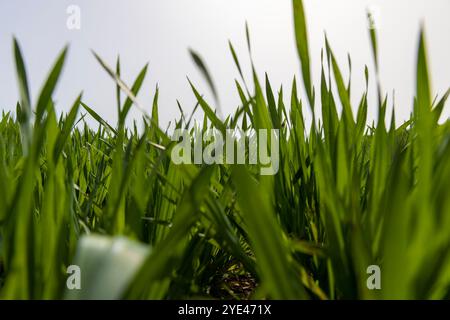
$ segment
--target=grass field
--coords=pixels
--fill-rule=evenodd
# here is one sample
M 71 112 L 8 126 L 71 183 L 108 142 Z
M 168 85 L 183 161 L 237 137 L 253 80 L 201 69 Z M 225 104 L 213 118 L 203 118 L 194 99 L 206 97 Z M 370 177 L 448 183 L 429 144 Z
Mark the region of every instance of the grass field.
M 171 132 L 160 128 L 158 118 L 158 91 L 151 107 L 140 105 L 136 97 L 146 75 L 146 66 L 129 88 L 120 78 L 120 62 L 111 67 L 97 55 L 97 59 L 116 85 L 118 124 L 108 124 L 80 96 L 67 114 L 57 116 L 51 100 L 64 64 L 67 49 L 59 55 L 36 101 L 31 101 L 24 61 L 18 42 L 14 40 L 14 52 L 20 98 L 15 113 L 3 112 L 0 122 L 0 299 L 88 299 L 92 298 L 161 299 L 201 298 L 244 299 L 450 299 L 450 124 L 447 118 L 439 120 L 450 91 L 436 96 L 431 91 L 427 62 L 425 32 L 421 32 L 417 53 L 416 96 L 410 121 L 386 125 L 387 96 L 378 88 L 378 122 L 367 123 L 367 82 L 356 112 L 350 101 L 351 83 L 343 78 L 340 67 L 327 41 L 322 56 L 321 87 L 313 88 L 311 79 L 306 22 L 301 0 L 293 0 L 294 25 L 303 78 L 275 93 L 267 78 L 238 79 L 235 88 L 242 102 L 234 114 L 222 120 L 192 84 L 192 89 L 205 116 L 201 128 L 195 128 L 189 116 L 176 120 L 176 127 L 204 131 L 211 127 L 221 131 L 228 128 L 279 129 L 280 169 L 276 175 L 260 176 L 258 165 L 175 165 L 171 159 Z M 81 268 L 81 290 L 67 290 L 67 267 L 73 264 Z M 381 290 L 369 290 L 367 267 L 379 264 L 381 272 Z M 124 125 L 130 108 L 142 110 L 144 130 Z M 191 53 L 206 80 L 210 79 L 207 69 L 199 56 Z M 315 110 L 313 125 L 307 127 L 303 115 L 307 109 Z M 377 38 L 375 30 L 370 30 L 372 48 L 377 66 Z M 85 117 L 93 117 L 98 123 L 97 129 L 84 123 Z M 238 57 L 230 43 L 231 54 L 241 75 Z M 306 93 L 306 99 L 299 100 L 300 86 Z

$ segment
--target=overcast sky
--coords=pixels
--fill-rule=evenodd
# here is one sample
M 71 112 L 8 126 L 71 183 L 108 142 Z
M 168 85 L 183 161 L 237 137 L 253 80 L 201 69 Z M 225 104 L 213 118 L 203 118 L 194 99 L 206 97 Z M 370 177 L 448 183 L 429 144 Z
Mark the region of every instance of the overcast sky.
M 294 75 L 299 75 L 299 64 L 295 47 L 290 0 L 69 0 L 0 0 L 0 109 L 13 110 L 17 99 L 17 90 L 11 47 L 13 33 L 19 40 L 24 54 L 33 96 L 36 96 L 57 54 L 66 43 L 70 43 L 70 50 L 63 76 L 55 95 L 58 110 L 67 110 L 80 91 L 84 90 L 84 101 L 109 121 L 116 122 L 115 86 L 93 57 L 89 49 L 93 49 L 112 65 L 120 53 L 124 79 L 130 83 L 145 64 L 149 61 L 149 74 L 138 100 L 149 110 L 156 83 L 160 88 L 160 117 L 165 124 L 180 114 L 175 103 L 178 98 L 188 113 L 194 105 L 194 97 L 187 83 L 186 76 L 190 77 L 201 92 L 210 97 L 208 88 L 190 59 L 187 48 L 191 47 L 201 54 L 210 70 L 219 92 L 222 108 L 226 114 L 235 109 L 239 100 L 234 87 L 234 79 L 238 77 L 227 43 L 228 39 L 232 40 L 249 81 L 249 63 L 245 39 L 245 20 L 249 23 L 255 65 L 261 76 L 267 71 L 275 89 L 282 85 L 289 89 Z M 342 69 L 346 69 L 346 56 L 349 52 L 353 61 L 352 80 L 354 86 L 352 100 L 357 101 L 364 85 L 364 64 L 373 70 L 366 20 L 366 9 L 372 7 L 376 15 L 379 38 L 382 83 L 384 92 L 392 93 L 395 88 L 396 118 L 403 120 L 410 114 L 414 89 L 415 58 L 420 22 L 425 24 L 434 93 L 442 94 L 450 85 L 450 18 L 450 0 L 304 0 L 308 24 L 314 83 L 319 83 L 320 55 L 325 29 Z M 81 30 L 69 30 L 66 25 L 68 15 L 66 11 L 69 5 L 77 5 L 81 10 Z M 376 114 L 372 104 L 371 119 Z M 448 104 L 444 116 L 450 115 Z M 139 111 L 134 111 L 131 116 L 139 116 Z

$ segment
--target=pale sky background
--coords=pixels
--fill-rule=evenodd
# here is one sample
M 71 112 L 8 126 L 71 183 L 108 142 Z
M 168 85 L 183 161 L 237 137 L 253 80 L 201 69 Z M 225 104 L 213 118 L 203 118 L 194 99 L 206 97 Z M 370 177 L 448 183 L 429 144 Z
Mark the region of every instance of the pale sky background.
M 52 0 L 0 0 L 0 109 L 13 110 L 17 99 L 17 90 L 12 53 L 12 34 L 16 35 L 20 42 L 25 58 L 32 94 L 35 99 L 46 76 L 58 53 L 67 42 L 71 46 L 63 75 L 54 97 L 59 111 L 67 111 L 79 92 L 84 91 L 84 101 L 114 125 L 116 120 L 115 85 L 95 60 L 90 51 L 91 47 L 112 66 L 117 56 L 121 56 L 123 77 L 130 84 L 143 66 L 149 61 L 149 73 L 139 97 L 141 104 L 150 111 L 152 98 L 157 82 L 160 88 L 160 117 L 165 125 L 171 120 L 180 116 L 175 100 L 180 99 L 186 113 L 192 110 L 195 99 L 186 80 L 187 74 L 200 91 L 210 98 L 208 87 L 189 57 L 187 48 L 191 47 L 201 54 L 210 70 L 219 92 L 222 108 L 226 114 L 235 109 L 239 101 L 233 82 L 238 75 L 228 48 L 228 38 L 233 42 L 248 80 L 251 80 L 245 37 L 245 20 L 249 23 L 255 65 L 261 77 L 267 72 L 272 82 L 272 87 L 278 89 L 282 83 L 287 94 L 290 88 L 293 76 L 300 74 L 292 24 L 291 0 Z M 450 0 L 304 0 L 308 24 L 313 78 L 317 88 L 320 78 L 320 56 L 325 30 L 346 78 L 348 77 L 346 54 L 350 53 L 353 65 L 352 76 L 354 105 L 359 100 L 364 84 L 364 64 L 374 73 L 366 20 L 366 9 L 373 6 L 377 19 L 383 91 L 392 93 L 395 88 L 396 119 L 405 120 L 411 111 L 415 82 L 415 61 L 420 23 L 425 25 L 434 94 L 443 94 L 450 85 Z M 81 8 L 81 30 L 67 30 L 67 7 L 73 4 Z M 369 115 L 372 119 L 377 117 L 373 103 Z M 444 119 L 449 118 L 450 112 L 447 104 Z M 139 116 L 139 111 L 133 111 L 130 118 Z

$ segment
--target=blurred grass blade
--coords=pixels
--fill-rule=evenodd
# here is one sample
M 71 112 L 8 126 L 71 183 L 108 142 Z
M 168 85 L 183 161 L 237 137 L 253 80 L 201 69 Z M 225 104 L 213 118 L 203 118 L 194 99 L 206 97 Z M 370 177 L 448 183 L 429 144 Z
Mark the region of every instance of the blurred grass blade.
M 302 75 L 303 77 L 303 82 L 310 106 L 313 110 L 314 106 L 313 95 L 313 91 L 310 70 L 310 61 L 308 43 L 308 37 L 307 32 L 306 21 L 303 4 L 303 0 L 293 0 L 294 27 L 298 54 L 300 58 Z
M 201 73 L 207 82 L 209 86 L 214 98 L 216 103 L 220 102 L 219 101 L 217 91 L 211 76 L 205 64 L 199 54 L 194 51 L 195 50 L 189 49 L 189 52 L 191 57 L 195 64 L 199 69 Z
M 31 101 L 27 77 L 26 70 L 23 58 L 20 47 L 16 38 L 13 38 L 13 47 L 15 62 L 17 78 L 18 82 L 20 103 L 18 104 L 20 111 L 20 115 L 19 120 L 21 127 L 22 140 L 23 144 L 23 149 L 25 153 L 27 153 L 31 142 L 31 131 L 30 127 L 31 107 Z
M 51 99 L 51 96 L 56 86 L 62 70 L 66 57 L 68 49 L 69 48 L 65 47 L 59 56 L 47 79 L 39 96 L 36 108 L 36 121 L 39 122 Z

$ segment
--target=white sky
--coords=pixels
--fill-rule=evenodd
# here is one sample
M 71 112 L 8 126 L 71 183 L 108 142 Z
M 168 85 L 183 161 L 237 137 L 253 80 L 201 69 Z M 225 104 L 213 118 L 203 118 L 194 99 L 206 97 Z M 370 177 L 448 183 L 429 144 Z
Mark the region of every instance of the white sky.
M 0 0 L 0 109 L 13 110 L 17 99 L 17 89 L 12 56 L 12 34 L 16 35 L 20 42 L 25 58 L 33 96 L 36 96 L 57 54 L 66 43 L 70 43 L 70 50 L 63 76 L 55 95 L 58 110 L 67 110 L 80 91 L 84 91 L 84 101 L 110 122 L 116 122 L 115 86 L 90 53 L 91 47 L 113 66 L 116 56 L 120 53 L 124 78 L 130 84 L 146 62 L 150 62 L 148 77 L 138 98 L 149 111 L 156 82 L 160 88 L 160 117 L 164 124 L 180 115 L 175 100 L 180 99 L 186 113 L 192 110 L 195 99 L 186 80 L 187 74 L 201 92 L 210 97 L 208 88 L 189 57 L 187 48 L 191 47 L 201 54 L 210 70 L 219 92 L 222 108 L 226 114 L 235 109 L 239 101 L 233 82 L 238 75 L 228 48 L 228 38 L 233 42 L 248 79 L 251 80 L 245 38 L 245 21 L 249 22 L 255 65 L 261 77 L 267 72 L 275 90 L 283 83 L 285 92 L 289 92 L 293 75 L 299 75 L 299 64 L 295 47 L 290 0 L 69 0 Z M 366 9 L 373 6 L 377 15 L 381 69 L 381 83 L 385 92 L 395 92 L 397 119 L 405 120 L 410 113 L 414 91 L 415 56 L 420 22 L 425 24 L 434 93 L 443 94 L 450 85 L 450 18 L 450 0 L 304 0 L 308 23 L 314 82 L 318 84 L 320 72 L 320 51 L 323 45 L 323 35 L 325 29 L 344 73 L 347 78 L 347 52 L 352 56 L 353 101 L 355 105 L 364 85 L 364 64 L 373 70 L 366 19 Z M 81 30 L 71 31 L 66 28 L 67 8 L 71 3 L 81 7 Z M 377 116 L 373 105 L 369 115 L 372 119 Z M 133 111 L 131 117 L 139 116 L 139 111 Z M 448 104 L 444 118 L 450 115 Z

